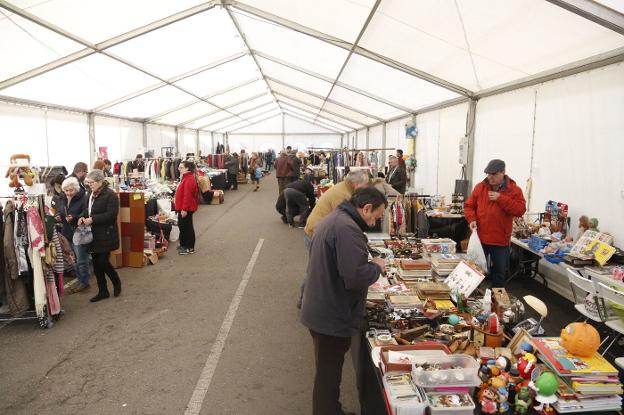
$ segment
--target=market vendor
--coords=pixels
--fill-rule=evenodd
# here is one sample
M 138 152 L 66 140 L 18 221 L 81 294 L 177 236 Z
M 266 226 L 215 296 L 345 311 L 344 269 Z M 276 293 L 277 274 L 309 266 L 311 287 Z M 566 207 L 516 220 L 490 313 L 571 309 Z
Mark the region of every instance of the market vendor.
M 301 310 L 301 321 L 309 330 L 313 340 L 316 368 L 313 392 L 313 415 L 344 414 L 339 401 L 341 377 L 344 357 L 350 346 L 352 336 L 356 335 L 362 325 L 365 314 L 365 304 L 368 287 L 377 281 L 380 274 L 385 271 L 385 261 L 377 257 L 369 261 L 367 238 L 364 232 L 374 225 L 383 214 L 387 204 L 386 196 L 373 187 L 356 190 L 350 199 L 342 203 L 317 226 L 310 250 L 310 257 L 307 271 L 308 277 Z
M 464 210 L 465 217 L 472 232 L 477 231 L 486 257 L 490 257 L 492 264 L 490 276 L 493 287 L 503 287 L 508 268 L 513 218 L 522 216 L 526 210 L 526 203 L 522 191 L 513 180 L 506 175 L 505 170 L 506 166 L 503 160 L 493 159 L 488 164 L 484 171 L 488 175 L 483 181 L 476 185 L 471 195 L 465 203 Z

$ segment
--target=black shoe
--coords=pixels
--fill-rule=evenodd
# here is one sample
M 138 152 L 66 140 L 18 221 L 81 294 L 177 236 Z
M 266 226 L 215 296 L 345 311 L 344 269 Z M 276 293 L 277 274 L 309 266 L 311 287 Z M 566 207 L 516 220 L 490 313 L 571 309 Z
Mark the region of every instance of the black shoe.
M 97 302 L 99 301 L 110 297 L 110 295 L 107 291 L 106 293 L 99 293 L 95 296 L 90 299 L 90 302 Z
M 281 218 L 281 219 L 284 224 L 288 224 L 288 221 L 286 216 L 282 215 Z
M 190 253 L 188 248 L 184 248 L 178 251 L 179 256 L 180 255 L 188 255 Z
M 193 254 L 195 253 L 195 249 L 193 248 L 189 248 L 187 249 L 188 253 L 189 254 Z
M 114 285 L 114 289 L 113 293 L 114 297 L 118 297 L 121 294 L 122 290 L 121 283 L 119 285 L 115 286 Z

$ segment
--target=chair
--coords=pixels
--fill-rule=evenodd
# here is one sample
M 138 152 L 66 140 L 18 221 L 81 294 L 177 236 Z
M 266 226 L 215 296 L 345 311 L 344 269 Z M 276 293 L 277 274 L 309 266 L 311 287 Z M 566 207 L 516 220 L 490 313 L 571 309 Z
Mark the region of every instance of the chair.
M 607 303 L 606 305 L 605 300 L 606 300 L 624 307 L 624 292 L 616 290 L 600 282 L 597 285 L 599 298 L 605 311 L 606 311 L 608 311 Z M 616 332 L 616 336 L 605 350 L 605 353 L 615 342 L 616 340 L 624 334 L 624 321 L 618 317 L 614 319 L 605 321 L 605 325 Z M 608 314 L 605 312 L 605 316 Z
M 577 272 L 569 268 L 567 269 L 568 277 L 574 298 L 575 305 L 575 309 L 586 318 L 585 321 L 589 319 L 595 322 L 602 323 L 607 319 L 604 317 L 606 313 L 603 314 L 600 304 L 597 298 L 597 289 L 595 281 L 590 280 L 583 277 Z M 575 286 L 588 294 L 593 294 L 593 299 L 597 306 L 598 310 L 598 316 L 592 313 L 587 310 L 583 301 L 579 302 L 576 295 Z

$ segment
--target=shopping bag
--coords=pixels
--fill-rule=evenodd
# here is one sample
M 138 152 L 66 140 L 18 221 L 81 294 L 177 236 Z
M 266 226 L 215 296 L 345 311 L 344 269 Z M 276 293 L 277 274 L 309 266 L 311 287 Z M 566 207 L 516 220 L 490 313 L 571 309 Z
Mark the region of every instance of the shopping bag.
M 473 231 L 470 237 L 468 244 L 467 253 L 470 258 L 474 261 L 477 266 L 483 270 L 483 272 L 487 272 L 487 261 L 482 245 L 478 236 L 477 231 Z
M 169 242 L 174 242 L 178 241 L 180 233 L 178 226 L 172 226 L 171 232 L 169 238 Z
M 79 226 L 74 230 L 73 241 L 74 245 L 86 245 L 91 244 L 93 240 L 93 236 L 92 231 L 90 226 L 84 224 Z

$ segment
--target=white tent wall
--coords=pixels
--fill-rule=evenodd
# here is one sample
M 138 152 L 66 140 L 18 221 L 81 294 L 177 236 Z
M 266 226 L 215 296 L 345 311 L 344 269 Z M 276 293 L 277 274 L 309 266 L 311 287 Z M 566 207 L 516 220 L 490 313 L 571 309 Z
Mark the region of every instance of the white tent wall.
M 340 142 L 340 134 L 299 135 L 291 135 L 285 134 L 285 142 L 286 146 L 290 146 L 294 149 L 302 151 L 307 151 L 308 148 L 313 147 L 320 147 L 339 148 Z
M 284 115 L 284 130 L 286 134 L 291 133 L 325 133 L 332 134 L 335 132 L 316 124 L 309 122 L 288 115 Z
M 386 124 L 386 143 L 385 148 L 389 148 L 402 149 L 406 155 L 409 153 L 405 147 L 406 145 L 405 132 L 405 125 L 409 120 L 411 118 L 406 118 L 398 120 Z M 383 161 L 383 166 L 387 165 L 387 159 L 389 155 L 397 153 L 395 150 L 386 150 L 385 153 L 385 157 Z
M 272 149 L 278 152 L 282 149 L 282 134 L 260 134 L 256 135 L 250 134 L 229 134 L 230 150 L 232 152 L 240 152 L 241 149 L 245 149 L 246 152 L 261 151 L 265 151 Z
M 95 141 L 96 151 L 101 147 L 107 147 L 109 160 L 112 162 L 135 159 L 136 154 L 143 153 L 143 127 L 141 123 L 126 121 L 127 120 L 99 117 L 95 117 Z
M 154 150 L 154 156 L 161 156 L 161 151 L 162 147 L 175 147 L 175 129 L 176 128 L 153 124 L 147 124 L 147 150 Z
M 200 150 L 202 156 L 204 156 L 208 154 L 211 154 L 213 150 L 212 143 L 212 136 L 210 132 L 200 131 L 199 134 L 199 152 Z
M 383 125 L 382 125 L 370 128 L 369 133 L 369 148 L 382 148 L 383 144 Z
M 189 153 L 197 154 L 197 145 L 196 147 L 197 139 L 197 135 L 196 130 L 180 129 L 179 132 L 179 146 L 178 151 L 182 157 Z
M 64 165 L 69 171 L 77 161 L 89 161 L 88 127 L 86 116 L 81 114 L 32 107 L 0 102 L 0 139 L 3 143 L 0 147 L 0 167 L 3 171 L 9 165 L 11 154 L 30 154 L 32 164 L 37 166 L 58 165 Z
M 410 184 L 410 188 L 414 188 L 419 194 L 443 194 L 449 202 L 454 189 L 455 179 L 461 178 L 461 166 L 458 161 L 459 155 L 459 140 L 465 133 L 465 126 L 468 107 L 467 103 L 418 115 L 416 120 L 419 132 L 416 142 L 416 153 L 417 165 L 414 176 L 414 181 Z M 403 127 L 407 119 L 401 122 Z M 406 148 L 398 147 L 403 149 L 407 153 Z

